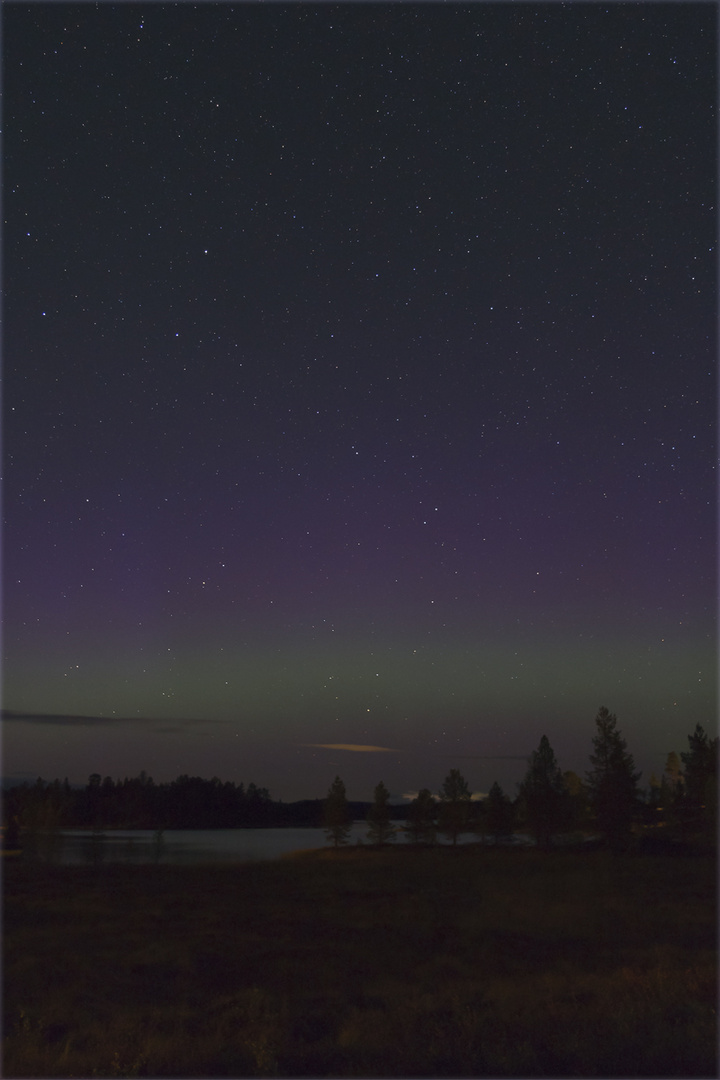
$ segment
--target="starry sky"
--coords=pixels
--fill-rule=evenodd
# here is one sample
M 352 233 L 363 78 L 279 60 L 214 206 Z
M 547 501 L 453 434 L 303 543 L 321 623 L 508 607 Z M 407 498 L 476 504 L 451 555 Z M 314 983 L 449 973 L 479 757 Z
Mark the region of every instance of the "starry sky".
M 716 8 L 710 4 L 22 4 L 4 3 L 3 775 L 16 777 L 150 774 L 158 783 L 186 773 L 266 786 L 275 799 L 321 798 L 339 773 L 352 799 L 369 798 L 381 778 L 394 795 L 440 784 L 457 767 L 477 792 L 498 780 L 511 795 L 543 733 L 564 770 L 586 771 L 599 706 L 612 710 L 646 783 L 699 722 L 716 731 Z

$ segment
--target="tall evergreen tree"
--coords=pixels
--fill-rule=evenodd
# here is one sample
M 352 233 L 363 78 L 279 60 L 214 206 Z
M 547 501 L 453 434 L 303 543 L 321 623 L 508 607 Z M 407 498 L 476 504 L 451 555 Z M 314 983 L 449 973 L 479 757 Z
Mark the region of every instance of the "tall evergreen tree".
M 333 842 L 335 849 L 348 842 L 351 824 L 345 785 L 337 775 L 328 792 L 324 808 L 324 817 L 327 839 Z
M 563 828 L 567 814 L 567 796 L 563 776 L 547 737 L 543 736 L 538 747 L 529 760 L 527 773 L 519 788 L 520 803 L 527 823 L 534 835 L 538 846 L 548 849 L 551 845 L 553 834 Z
M 452 769 L 446 778 L 439 793 L 439 824 L 442 831 L 456 844 L 459 833 L 466 831 L 468 827 L 471 807 L 471 793 L 465 780 L 457 769 Z
M 700 724 L 698 723 L 693 734 L 688 736 L 689 750 L 680 754 L 684 767 L 684 791 L 681 801 L 683 821 L 688 832 L 715 833 L 717 813 L 718 737 L 711 740 Z
M 638 783 L 641 773 L 636 771 L 633 758 L 627 751 L 627 745 L 617 728 L 617 717 L 602 706 L 596 716 L 597 734 L 593 739 L 594 753 L 589 756 L 593 769 L 586 774 L 591 803 L 596 823 L 613 851 L 624 850 L 629 843 L 633 821 L 638 809 L 639 796 Z
M 373 844 L 383 845 L 395 838 L 395 828 L 391 825 L 388 801 L 390 793 L 381 780 L 374 790 L 374 801 L 368 813 L 368 838 Z

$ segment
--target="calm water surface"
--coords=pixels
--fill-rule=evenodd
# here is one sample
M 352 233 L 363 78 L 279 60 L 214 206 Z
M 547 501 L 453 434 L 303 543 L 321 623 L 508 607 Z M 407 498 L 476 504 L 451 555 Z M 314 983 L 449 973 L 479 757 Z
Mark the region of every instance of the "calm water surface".
M 324 828 L 308 827 L 223 830 L 166 830 L 160 833 L 149 830 L 116 830 L 94 833 L 87 830 L 64 830 L 38 837 L 24 847 L 26 857 L 68 865 L 107 863 L 145 864 L 158 862 L 168 864 L 232 863 L 274 859 L 295 851 L 329 847 Z M 350 844 L 367 843 L 367 822 L 355 822 L 351 828 Z M 477 842 L 478 837 L 472 833 L 459 836 L 458 843 Z M 396 843 L 408 842 L 404 834 L 399 832 Z M 522 843 L 524 838 L 517 837 L 516 842 Z

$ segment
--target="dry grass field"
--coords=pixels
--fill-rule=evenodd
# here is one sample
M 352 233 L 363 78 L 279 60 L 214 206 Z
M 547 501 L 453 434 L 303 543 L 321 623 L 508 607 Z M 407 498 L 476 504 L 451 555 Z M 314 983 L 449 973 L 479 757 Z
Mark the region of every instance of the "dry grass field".
M 9 861 L 4 868 L 4 1076 L 9 1077 L 532 1077 L 708 1077 L 717 1075 L 716 864 L 711 857 L 612 856 L 600 850 L 586 853 L 486 850 L 462 848 L 322 851 L 274 862 L 197 868 L 154 866 L 61 867 Z

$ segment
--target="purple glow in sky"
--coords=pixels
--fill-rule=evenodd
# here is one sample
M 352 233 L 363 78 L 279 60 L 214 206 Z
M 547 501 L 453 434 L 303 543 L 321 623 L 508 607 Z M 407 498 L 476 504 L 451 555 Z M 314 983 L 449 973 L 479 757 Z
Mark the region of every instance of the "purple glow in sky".
M 393 794 L 440 785 L 450 768 L 460 768 L 475 791 L 499 781 L 511 794 L 544 733 L 564 770 L 586 771 L 598 706 L 613 711 L 646 783 L 698 723 L 716 732 L 716 8 L 694 5 L 4 5 L 4 49 L 4 774 L 85 779 L 92 772 L 170 780 L 183 773 L 257 783 L 282 800 L 321 797 L 339 772 L 352 799 L 369 798 L 381 777 Z

